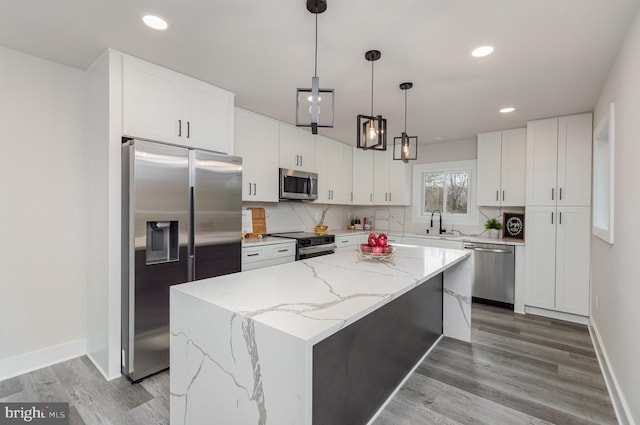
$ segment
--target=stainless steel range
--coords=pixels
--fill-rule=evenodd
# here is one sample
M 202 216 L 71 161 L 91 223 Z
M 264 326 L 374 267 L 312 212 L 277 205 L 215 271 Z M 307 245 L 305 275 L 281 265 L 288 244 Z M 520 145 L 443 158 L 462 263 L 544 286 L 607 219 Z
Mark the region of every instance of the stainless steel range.
M 272 236 L 288 238 L 296 240 L 296 261 L 334 253 L 337 246 L 335 243 L 335 235 L 322 234 L 303 232 L 292 232 L 290 233 L 282 233 L 272 234 Z

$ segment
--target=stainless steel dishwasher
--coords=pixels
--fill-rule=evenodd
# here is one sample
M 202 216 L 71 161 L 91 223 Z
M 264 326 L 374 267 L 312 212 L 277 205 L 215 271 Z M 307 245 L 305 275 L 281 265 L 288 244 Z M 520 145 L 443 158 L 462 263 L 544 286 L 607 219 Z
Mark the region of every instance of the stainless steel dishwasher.
M 473 250 L 473 263 L 474 271 L 472 295 L 473 301 L 511 309 L 513 310 L 514 300 L 515 272 L 515 249 L 514 245 L 490 244 L 486 243 L 466 242 L 463 248 Z

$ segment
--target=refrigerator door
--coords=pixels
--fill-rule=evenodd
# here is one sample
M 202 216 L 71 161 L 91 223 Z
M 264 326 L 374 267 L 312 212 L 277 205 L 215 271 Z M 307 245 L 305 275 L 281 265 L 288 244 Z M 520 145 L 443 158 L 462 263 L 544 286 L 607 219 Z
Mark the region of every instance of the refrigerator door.
M 189 203 L 189 149 L 139 140 L 134 140 L 123 146 L 123 216 L 123 231 L 129 235 L 123 239 L 123 270 L 123 319 L 122 323 L 123 373 L 134 381 L 169 367 L 169 287 L 174 284 L 186 282 L 188 277 Z
M 241 158 L 202 151 L 191 151 L 194 160 L 193 189 L 193 212 L 194 216 L 193 251 L 193 265 L 191 271 L 194 280 L 202 279 L 241 271 L 241 253 L 242 167 Z

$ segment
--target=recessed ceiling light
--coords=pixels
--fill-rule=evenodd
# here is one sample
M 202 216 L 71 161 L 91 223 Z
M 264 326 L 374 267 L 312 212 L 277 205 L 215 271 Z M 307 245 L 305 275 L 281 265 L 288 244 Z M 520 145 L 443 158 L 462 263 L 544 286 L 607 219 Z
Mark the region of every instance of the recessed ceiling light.
M 515 111 L 515 108 L 511 107 L 507 107 L 499 110 L 499 112 L 504 113 L 510 113 Z
M 494 50 L 495 49 L 491 46 L 482 46 L 477 48 L 472 51 L 472 56 L 477 57 L 482 57 L 490 55 Z
M 149 27 L 156 30 L 165 30 L 168 28 L 168 24 L 166 20 L 156 15 L 149 14 L 145 14 L 142 19 L 145 24 Z

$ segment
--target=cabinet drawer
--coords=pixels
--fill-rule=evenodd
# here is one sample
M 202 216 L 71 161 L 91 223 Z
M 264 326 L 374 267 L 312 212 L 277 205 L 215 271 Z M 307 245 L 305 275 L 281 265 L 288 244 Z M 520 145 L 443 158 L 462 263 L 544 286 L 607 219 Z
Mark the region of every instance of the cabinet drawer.
M 289 262 L 295 260 L 295 241 L 290 242 L 266 245 L 262 245 L 242 248 L 242 271 L 262 267 Z
M 275 258 L 290 257 L 295 258 L 295 242 L 291 243 L 274 245 L 267 246 L 269 252 L 270 258 Z

